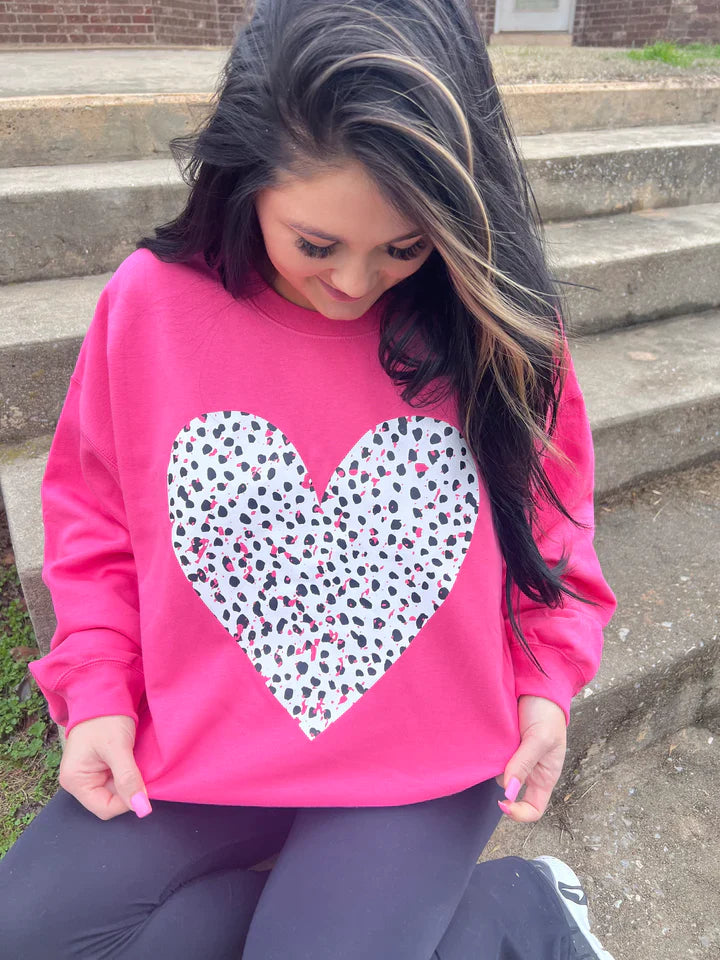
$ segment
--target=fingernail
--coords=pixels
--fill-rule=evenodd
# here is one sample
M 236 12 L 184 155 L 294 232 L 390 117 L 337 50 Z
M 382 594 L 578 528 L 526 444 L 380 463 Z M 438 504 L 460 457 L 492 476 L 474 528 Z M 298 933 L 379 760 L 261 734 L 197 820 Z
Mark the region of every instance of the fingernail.
M 521 783 L 517 777 L 512 777 L 507 786 L 505 792 L 505 796 L 509 801 L 513 802 L 516 800 L 521 784 Z
M 149 800 L 144 792 L 139 791 L 131 797 L 131 804 L 138 817 L 143 818 L 152 812 L 152 808 L 150 804 Z
M 506 804 L 502 801 L 498 801 L 498 804 L 503 813 L 509 816 L 510 812 L 508 805 Z

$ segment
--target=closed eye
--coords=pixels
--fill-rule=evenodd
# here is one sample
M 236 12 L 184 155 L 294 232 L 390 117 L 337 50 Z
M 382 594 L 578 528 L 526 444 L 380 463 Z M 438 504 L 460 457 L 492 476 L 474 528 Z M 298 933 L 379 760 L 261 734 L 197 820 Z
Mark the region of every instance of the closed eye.
M 332 254 L 337 244 L 331 244 L 327 246 L 318 246 L 311 243 L 302 237 L 298 237 L 296 243 L 297 248 L 306 256 L 317 258 L 324 258 Z M 402 260 L 410 260 L 415 258 L 426 249 L 427 243 L 422 238 L 408 248 L 399 248 L 391 246 L 386 247 L 388 254 L 395 259 Z

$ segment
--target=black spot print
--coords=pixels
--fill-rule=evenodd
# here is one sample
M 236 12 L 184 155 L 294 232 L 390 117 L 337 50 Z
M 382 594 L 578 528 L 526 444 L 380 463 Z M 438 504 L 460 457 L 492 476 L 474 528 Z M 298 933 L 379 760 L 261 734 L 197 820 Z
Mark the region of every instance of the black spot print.
M 173 443 L 167 475 L 172 545 L 179 564 L 193 590 L 248 657 L 274 697 L 309 739 L 315 738 L 367 693 L 401 656 L 422 627 L 449 595 L 471 542 L 480 500 L 476 469 L 457 428 L 426 416 L 403 417 L 377 424 L 360 439 L 337 468 L 320 497 L 296 448 L 278 428 L 258 416 L 234 411 L 217 411 L 197 416 L 181 430 Z

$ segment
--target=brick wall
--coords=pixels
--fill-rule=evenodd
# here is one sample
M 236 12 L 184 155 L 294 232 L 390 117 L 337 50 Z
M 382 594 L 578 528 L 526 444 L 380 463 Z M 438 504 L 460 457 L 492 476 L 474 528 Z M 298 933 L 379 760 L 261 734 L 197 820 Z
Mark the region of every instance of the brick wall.
M 253 0 L 166 0 L 151 3 L 120 0 L 0 0 L 0 45 L 64 45 L 73 46 L 114 44 L 125 45 L 230 45 L 240 25 L 250 16 Z M 690 41 L 720 42 L 720 3 L 716 0 L 577 0 L 572 44 L 586 46 L 638 46 L 660 39 Z M 487 43 L 492 35 L 496 0 L 469 0 Z
M 216 0 L 164 0 L 164 2 L 153 3 L 155 35 L 156 43 L 166 45 L 209 45 L 221 43 L 218 31 L 217 4 Z
M 495 12 L 495 0 L 470 0 L 471 6 L 477 20 L 486 43 L 487 44 L 493 31 Z
M 50 45 L 61 44 L 72 46 L 118 44 L 123 45 L 176 45 L 185 46 L 230 44 L 238 26 L 250 13 L 250 0 L 227 2 L 220 0 L 165 0 L 161 2 L 131 2 L 125 0 L 28 0 L 0 0 L 0 45 Z
M 218 30 L 222 43 L 231 44 L 239 26 L 251 16 L 251 4 L 245 0 L 238 0 L 227 2 L 218 0 L 217 4 L 218 16 Z
M 686 42 L 694 41 L 716 43 L 720 42 L 720 5 L 717 0 L 577 0 L 573 33 L 573 44 L 585 46 L 640 46 L 659 40 Z
M 576 0 L 575 17 L 572 29 L 574 46 L 640 46 L 657 40 L 694 41 L 720 43 L 720 0 Z M 495 12 L 495 0 L 470 0 L 487 43 L 493 31 Z

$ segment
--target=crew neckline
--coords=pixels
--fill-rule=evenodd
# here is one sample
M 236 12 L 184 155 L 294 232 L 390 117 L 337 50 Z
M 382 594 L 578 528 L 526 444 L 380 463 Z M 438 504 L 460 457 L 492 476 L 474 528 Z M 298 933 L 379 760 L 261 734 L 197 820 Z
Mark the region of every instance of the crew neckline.
M 247 299 L 273 322 L 302 334 L 320 337 L 337 337 L 344 338 L 367 335 L 378 332 L 384 303 L 385 294 L 376 300 L 365 313 L 356 318 L 346 320 L 330 318 L 319 311 L 300 306 L 286 299 L 271 286 L 254 267 L 250 269 L 253 293 Z

